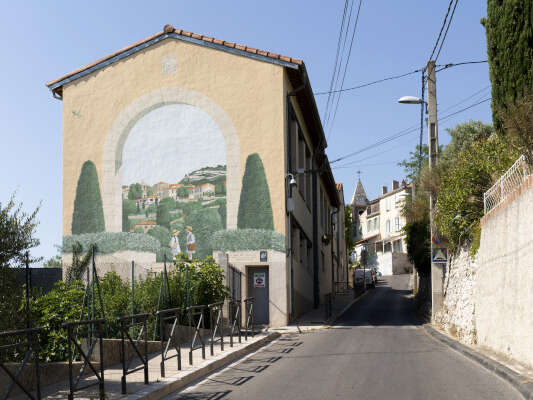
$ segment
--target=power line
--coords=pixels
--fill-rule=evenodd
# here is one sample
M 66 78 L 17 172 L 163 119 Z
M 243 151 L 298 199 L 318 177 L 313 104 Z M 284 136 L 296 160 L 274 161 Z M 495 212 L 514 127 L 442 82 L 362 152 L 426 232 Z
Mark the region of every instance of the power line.
M 408 128 L 398 132 L 373 144 L 356 151 L 340 157 L 329 162 L 332 164 L 353 156 L 377 147 L 381 145 L 389 142 L 399 138 L 413 132 L 418 131 L 418 124 L 410 128 Z M 455 112 L 442 117 L 438 119 L 438 123 L 451 117 L 467 110 L 485 102 L 491 100 L 490 96 L 489 98 L 483 100 L 466 107 Z
M 440 45 L 439 49 L 435 58 L 435 62 L 436 62 L 439 56 L 442 49 L 444 43 L 446 39 L 448 31 L 452 22 L 455 11 L 456 8 L 459 0 L 456 0 L 453 8 L 452 13 L 448 22 L 448 24 L 444 35 Z
M 353 43 L 354 42 L 355 34 L 359 18 L 361 6 L 362 4 L 362 0 L 359 0 L 359 4 L 354 24 L 349 50 L 347 58 L 344 69 L 343 76 L 341 84 L 341 91 L 343 87 L 351 55 Z M 340 92 L 337 97 L 337 101 L 335 109 L 331 123 L 328 128 L 330 132 L 328 138 L 331 134 L 331 131 L 335 120 L 339 105 L 342 92 Z
M 317 96 L 333 93 L 344 92 L 362 88 L 366 87 L 386 81 L 391 80 L 397 79 L 417 73 L 422 71 L 424 69 L 422 68 L 410 72 L 381 79 L 352 87 L 335 90 L 333 90 L 313 93 Z
M 432 52 L 429 58 L 429 60 L 432 60 L 432 58 L 438 45 L 448 17 L 449 13 L 451 9 L 452 4 L 454 0 L 450 0 L 450 2 L 441 28 Z
M 434 72 L 439 72 L 446 69 L 457 66 L 473 64 L 487 63 L 489 61 L 487 60 L 481 60 L 479 61 L 471 61 L 456 63 L 449 63 L 444 65 L 440 65 L 442 68 L 439 69 Z
M 351 2 L 347 21 L 346 26 L 343 37 L 344 37 L 342 48 L 340 52 L 340 57 L 339 62 L 336 66 L 335 73 L 335 79 L 333 87 L 336 88 L 338 84 L 340 72 L 342 70 L 342 66 L 345 52 L 346 44 L 348 36 L 349 28 L 350 27 L 353 8 L 354 2 L 356 0 L 351 0 Z M 328 111 L 325 116 L 325 120 L 324 125 L 328 124 L 331 114 L 331 109 L 335 101 L 335 94 L 333 94 Z
M 336 56 L 332 75 L 330 83 L 329 95 L 328 96 L 325 110 L 323 115 L 326 115 L 328 111 L 330 103 L 331 97 L 331 92 L 332 92 L 338 63 L 339 59 L 340 50 L 340 46 L 342 39 L 342 34 L 344 29 L 344 25 L 346 16 L 346 12 L 348 7 L 349 0 L 345 0 L 345 2 L 342 19 L 341 26 L 339 32 L 339 36 L 337 44 Z
M 462 104 L 467 101 L 479 94 L 480 94 L 490 88 L 490 85 L 488 85 L 483 88 L 477 91 L 471 95 L 455 104 L 448 107 L 442 110 L 438 110 L 441 112 L 449 111 L 449 110 L 454 108 L 459 105 Z M 483 93 L 481 97 L 483 97 L 487 94 Z

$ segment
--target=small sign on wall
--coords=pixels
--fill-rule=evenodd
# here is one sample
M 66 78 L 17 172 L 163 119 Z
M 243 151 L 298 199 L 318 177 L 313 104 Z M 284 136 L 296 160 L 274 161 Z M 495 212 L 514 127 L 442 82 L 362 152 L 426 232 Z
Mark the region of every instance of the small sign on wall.
M 264 288 L 266 283 L 266 276 L 265 272 L 254 272 L 253 276 L 254 278 L 254 288 Z
M 262 250 L 264 251 L 260 251 L 260 262 L 267 262 L 268 258 L 267 254 L 268 254 L 266 250 Z

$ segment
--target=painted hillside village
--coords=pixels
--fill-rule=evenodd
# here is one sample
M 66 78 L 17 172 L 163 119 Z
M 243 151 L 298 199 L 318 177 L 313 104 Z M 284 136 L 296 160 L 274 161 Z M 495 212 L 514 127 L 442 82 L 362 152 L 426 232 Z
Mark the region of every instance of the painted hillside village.
M 195 221 L 201 216 L 210 221 L 210 230 L 214 231 L 226 228 L 226 165 L 219 165 L 215 167 L 205 167 L 187 174 L 179 181 L 175 183 L 165 182 L 158 182 L 152 185 L 145 183 L 134 183 L 122 186 L 123 210 L 123 232 L 130 232 L 148 234 L 159 239 L 164 250 L 162 254 L 158 254 L 158 262 L 166 254 L 168 261 L 179 252 L 187 253 L 190 258 L 196 254 L 196 237 L 192 225 L 203 225 Z M 203 256 L 207 249 L 198 249 L 199 256 Z

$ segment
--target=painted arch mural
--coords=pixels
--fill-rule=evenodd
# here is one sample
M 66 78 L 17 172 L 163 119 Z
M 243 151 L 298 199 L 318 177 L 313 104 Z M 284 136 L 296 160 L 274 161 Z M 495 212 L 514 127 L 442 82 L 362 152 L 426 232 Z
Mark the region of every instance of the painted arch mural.
M 100 252 L 118 254 L 125 251 L 134 251 L 153 254 L 153 261 L 169 260 L 182 251 L 192 258 L 204 258 L 216 250 L 227 251 L 268 249 L 284 251 L 284 235 L 274 232 L 273 216 L 268 183 L 260 155 L 256 153 L 246 155 L 244 170 L 241 174 L 241 156 L 238 137 L 230 120 L 218 106 L 200 94 L 179 89 L 169 90 L 174 100 L 161 102 L 148 95 L 140 98 L 119 115 L 106 138 L 103 154 L 100 180 L 93 160 L 85 160 L 78 180 L 72 226 L 72 235 L 64 236 L 63 251 L 68 252 L 75 242 L 80 242 L 84 248 L 96 241 Z

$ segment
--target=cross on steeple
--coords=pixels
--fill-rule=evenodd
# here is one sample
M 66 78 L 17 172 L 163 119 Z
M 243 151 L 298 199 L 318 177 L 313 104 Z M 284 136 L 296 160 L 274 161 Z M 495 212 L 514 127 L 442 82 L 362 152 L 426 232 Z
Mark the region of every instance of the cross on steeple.
M 358 175 L 358 179 L 360 179 L 360 176 L 362 171 L 358 170 L 356 172 Z

